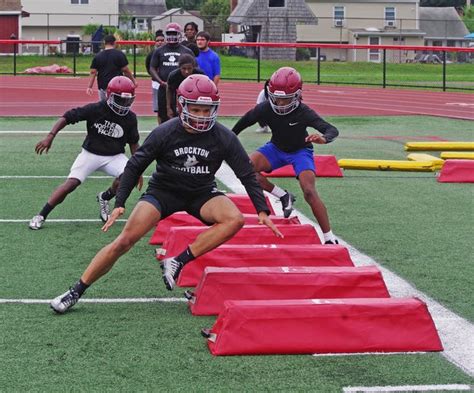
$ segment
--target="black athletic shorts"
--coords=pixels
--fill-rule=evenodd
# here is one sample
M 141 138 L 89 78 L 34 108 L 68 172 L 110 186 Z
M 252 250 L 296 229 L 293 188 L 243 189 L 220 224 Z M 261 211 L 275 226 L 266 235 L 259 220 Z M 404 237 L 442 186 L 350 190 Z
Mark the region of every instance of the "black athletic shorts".
M 140 200 L 146 201 L 154 205 L 161 214 L 161 219 L 163 219 L 178 211 L 185 211 L 207 225 L 212 225 L 213 223 L 208 222 L 203 219 L 200 214 L 200 209 L 206 202 L 215 197 L 221 195 L 225 195 L 223 192 L 219 191 L 215 188 L 211 188 L 203 192 L 197 193 L 193 193 L 186 195 L 182 195 L 158 189 L 148 188 L 146 192 L 141 196 Z

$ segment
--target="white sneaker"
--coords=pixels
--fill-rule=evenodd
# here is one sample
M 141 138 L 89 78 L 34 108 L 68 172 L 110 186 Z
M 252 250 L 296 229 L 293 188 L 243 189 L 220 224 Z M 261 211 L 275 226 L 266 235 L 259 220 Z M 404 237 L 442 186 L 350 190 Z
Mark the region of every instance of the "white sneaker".
M 77 303 L 80 297 L 78 293 L 71 287 L 68 291 L 52 300 L 49 306 L 57 313 L 62 314 L 66 312 L 66 311 Z
M 100 217 L 103 222 L 106 223 L 110 215 L 109 201 L 102 199 L 102 192 L 97 195 L 97 202 L 99 203 L 99 207 Z
M 184 265 L 180 261 L 176 261 L 173 257 L 165 259 L 161 262 L 161 267 L 163 271 L 162 277 L 166 287 L 169 290 L 173 290 L 175 284 L 180 272 Z
M 41 215 L 35 215 L 31 220 L 29 224 L 29 228 L 33 230 L 37 230 L 41 229 L 45 221 L 44 217 Z
M 258 127 L 255 132 L 258 133 L 269 133 L 270 131 L 267 125 L 266 125 L 262 127 Z

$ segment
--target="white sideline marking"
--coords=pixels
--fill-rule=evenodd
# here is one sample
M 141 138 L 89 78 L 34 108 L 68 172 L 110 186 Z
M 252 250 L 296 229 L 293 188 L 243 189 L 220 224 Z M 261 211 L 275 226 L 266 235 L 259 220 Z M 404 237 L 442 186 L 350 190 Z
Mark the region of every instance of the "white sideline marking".
M 94 303 L 98 304 L 105 303 L 109 304 L 112 303 L 150 303 L 161 302 L 165 303 L 172 302 L 185 302 L 188 300 L 184 298 L 176 298 L 173 297 L 169 298 L 81 298 L 79 303 Z M 51 301 L 51 299 L 0 299 L 0 304 L 49 304 Z
M 325 353 L 321 354 L 317 353 L 316 354 L 312 354 L 312 356 L 319 357 L 327 357 L 348 356 L 360 356 L 369 355 L 374 356 L 374 355 L 378 356 L 383 355 L 415 355 L 426 354 L 430 354 L 433 352 L 428 352 L 420 351 L 418 352 L 374 352 L 352 353 Z
M 386 268 L 382 266 L 370 257 L 362 253 L 352 246 L 338 237 L 340 244 L 347 247 L 353 261 L 356 266 L 376 265 L 382 273 L 383 277 L 391 296 L 396 297 L 416 297 L 424 301 L 428 307 L 437 329 L 445 351 L 440 353 L 450 362 L 458 367 L 470 376 L 474 376 L 474 325 L 446 308 L 417 289 L 409 283 Z M 245 189 L 227 164 L 223 164 L 215 176 L 235 193 L 246 193 Z M 294 214 L 298 216 L 302 224 L 308 224 L 314 225 L 321 239 L 322 237 L 321 230 L 316 223 L 295 209 Z M 268 193 L 271 203 L 274 204 L 277 198 Z M 274 210 L 281 209 L 281 205 Z
M 46 134 L 51 131 L 49 130 L 45 130 L 41 131 L 35 130 L 0 130 L 0 134 Z M 84 130 L 71 130 L 67 131 L 63 130 L 59 132 L 61 133 L 59 134 L 81 134 L 85 135 L 88 133 Z M 143 130 L 138 133 L 143 134 L 149 133 L 152 131 L 150 130 Z
M 410 391 L 408 392 L 429 391 L 448 391 L 471 390 L 471 386 L 462 384 L 451 384 L 447 385 L 414 385 L 392 386 L 385 386 L 363 387 L 343 387 L 343 393 L 364 392 L 403 392 Z

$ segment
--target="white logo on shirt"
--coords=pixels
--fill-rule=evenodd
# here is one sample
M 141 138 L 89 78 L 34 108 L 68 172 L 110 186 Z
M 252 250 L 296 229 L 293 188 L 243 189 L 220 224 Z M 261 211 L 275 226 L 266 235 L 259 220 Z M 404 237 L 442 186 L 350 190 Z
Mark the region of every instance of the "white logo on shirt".
M 194 155 L 193 156 L 187 155 L 187 158 L 184 164 L 185 167 L 188 168 L 196 165 L 197 163 L 198 165 L 198 161 Z
M 104 123 L 94 123 L 94 126 L 97 130 L 98 134 L 100 134 L 114 138 L 118 139 L 124 136 L 124 131 L 122 127 L 118 124 L 111 122 L 107 120 L 104 120 Z
M 299 124 L 298 122 L 292 123 L 290 121 L 289 126 L 293 126 Z

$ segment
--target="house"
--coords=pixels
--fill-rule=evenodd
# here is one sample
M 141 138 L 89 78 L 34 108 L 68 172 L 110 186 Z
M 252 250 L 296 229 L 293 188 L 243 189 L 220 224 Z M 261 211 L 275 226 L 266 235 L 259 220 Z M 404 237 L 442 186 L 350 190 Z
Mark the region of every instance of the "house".
M 142 32 L 156 31 L 152 25 L 152 21 L 155 16 L 164 13 L 167 9 L 165 0 L 119 0 L 119 9 L 120 17 L 119 28 L 122 30 L 131 30 L 135 33 Z
M 405 45 L 414 46 L 423 45 L 426 33 L 420 28 L 419 17 L 420 9 L 418 0 L 345 0 L 338 2 L 323 0 L 307 0 L 307 4 L 313 13 L 318 13 L 318 26 L 297 26 L 297 42 L 312 43 L 351 44 L 368 45 Z M 324 49 L 319 53 L 327 60 L 380 62 L 382 58 L 382 51 L 375 49 Z M 415 57 L 414 51 L 387 51 L 387 62 L 404 62 Z
M 24 20 L 22 32 L 22 39 L 41 40 L 66 40 L 68 36 L 76 38 L 81 38 L 83 34 L 83 26 L 90 24 L 109 26 L 118 26 L 119 6 L 119 0 L 100 0 L 102 1 L 91 0 L 21 0 L 24 9 L 30 13 L 30 17 Z
M 420 7 L 420 12 L 419 16 L 420 20 L 420 28 L 427 33 L 424 39 L 426 41 L 423 43 L 427 46 L 446 46 L 459 47 L 468 46 L 469 40 L 465 36 L 469 34 L 469 31 L 462 20 L 454 7 Z
M 307 5 L 304 0 L 240 0 L 232 11 L 227 21 L 232 24 L 239 25 L 247 36 L 247 41 L 256 42 L 296 42 L 297 38 L 297 25 L 307 25 L 308 29 L 313 29 L 318 22 L 314 12 Z M 296 49 L 292 48 L 261 48 L 261 57 L 264 59 L 284 59 L 286 60 L 295 59 Z
M 204 30 L 204 22 L 201 18 L 194 14 L 184 10 L 183 8 L 173 8 L 157 16 L 152 19 L 152 25 L 153 31 L 160 29 L 164 31 L 167 24 L 173 22 L 180 24 L 183 29 L 183 35 L 184 33 L 184 25 L 189 22 L 195 22 L 198 26 L 198 31 Z
M 0 39 L 19 39 L 22 35 L 22 18 L 28 16 L 27 12 L 22 11 L 21 0 L 4 0 L 0 2 Z M 14 45 L 2 44 L 0 47 L 0 53 L 12 53 L 14 50 Z

